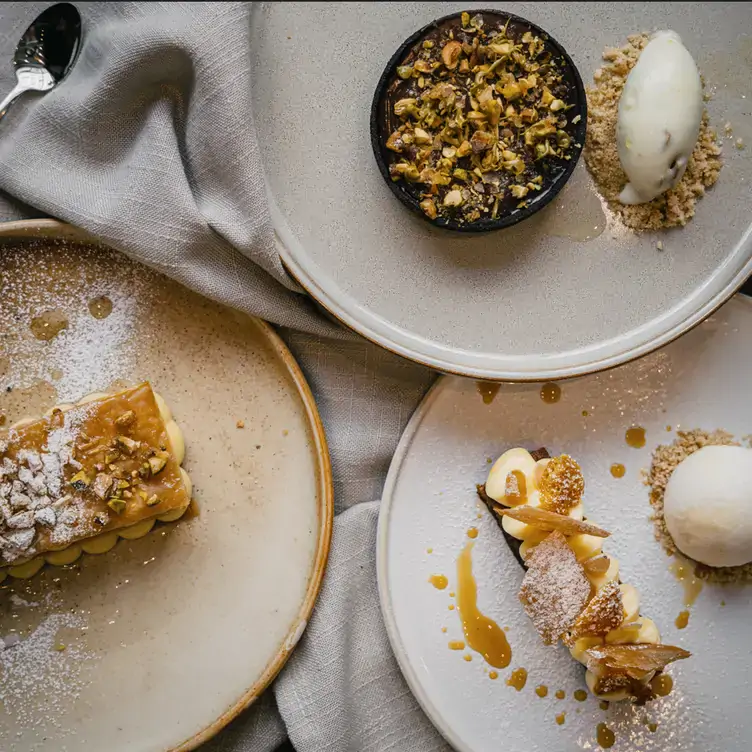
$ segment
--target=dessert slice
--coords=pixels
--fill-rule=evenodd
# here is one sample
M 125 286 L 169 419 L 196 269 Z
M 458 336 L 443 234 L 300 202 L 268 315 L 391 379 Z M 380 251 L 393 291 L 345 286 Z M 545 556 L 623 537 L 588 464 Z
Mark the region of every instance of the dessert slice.
M 634 587 L 620 582 L 618 561 L 602 551 L 603 541 L 611 533 L 584 519 L 584 480 L 578 463 L 567 455 L 551 458 L 543 448 L 532 453 L 516 447 L 502 455 L 492 467 L 486 483 L 478 488 L 479 495 L 496 517 L 519 560 L 527 569 L 519 594 L 520 600 L 545 644 L 555 644 L 560 639 L 568 646 L 573 657 L 587 667 L 586 683 L 593 694 L 602 699 L 613 701 L 628 699 L 640 704 L 656 696 L 652 683 L 665 666 L 690 654 L 680 648 L 660 644 L 660 635 L 653 621 L 640 615 L 639 594 Z
M 157 521 L 174 521 L 184 514 L 191 501 L 191 480 L 181 466 L 185 452 L 183 436 L 162 398 L 147 383 L 113 394 L 91 394 L 75 405 L 58 405 L 40 419 L 17 422 L 0 441 L 0 565 L 0 582 L 7 574 L 23 578 L 33 576 L 46 562 L 60 565 L 73 563 L 82 553 L 104 553 L 112 548 L 120 537 L 131 539 L 147 534 Z

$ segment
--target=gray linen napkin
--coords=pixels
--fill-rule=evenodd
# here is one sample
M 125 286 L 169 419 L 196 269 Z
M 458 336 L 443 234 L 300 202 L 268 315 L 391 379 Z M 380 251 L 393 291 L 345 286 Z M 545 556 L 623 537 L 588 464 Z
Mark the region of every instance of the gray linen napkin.
M 204 748 L 224 752 L 267 752 L 289 736 L 299 752 L 423 751 L 447 749 L 409 693 L 390 650 L 379 610 L 375 570 L 375 532 L 379 497 L 385 473 L 405 423 L 434 377 L 429 371 L 395 357 L 339 329 L 317 311 L 286 274 L 278 258 L 266 205 L 250 97 L 249 3 L 79 3 L 86 34 L 80 58 L 66 82 L 48 95 L 28 95 L 0 121 L 0 221 L 35 216 L 54 216 L 84 228 L 116 248 L 212 298 L 286 327 L 281 331 L 310 380 L 326 426 L 333 459 L 337 516 L 329 567 L 317 607 L 303 640 L 269 693 Z M 25 27 L 47 3 L 0 3 L 0 92 L 13 85 L 11 54 Z

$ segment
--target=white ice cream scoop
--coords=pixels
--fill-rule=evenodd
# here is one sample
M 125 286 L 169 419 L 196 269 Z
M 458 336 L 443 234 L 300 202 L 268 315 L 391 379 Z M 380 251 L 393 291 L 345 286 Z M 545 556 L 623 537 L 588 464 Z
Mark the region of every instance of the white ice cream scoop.
M 668 530 L 680 551 L 695 560 L 712 567 L 735 566 L 752 562 L 752 449 L 730 446 L 706 446 L 687 457 L 673 471 L 664 493 L 664 517 Z
M 681 180 L 698 137 L 703 111 L 702 83 L 695 62 L 677 34 L 672 31 L 659 31 L 651 39 L 628 76 L 619 103 L 616 134 L 619 158 L 629 181 L 618 198 L 624 204 L 638 204 L 647 202 L 673 187 Z

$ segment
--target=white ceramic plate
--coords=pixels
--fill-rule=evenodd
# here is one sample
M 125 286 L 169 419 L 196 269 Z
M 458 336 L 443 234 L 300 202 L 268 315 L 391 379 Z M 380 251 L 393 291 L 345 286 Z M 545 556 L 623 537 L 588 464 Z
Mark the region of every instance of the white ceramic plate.
M 749 395 L 749 375 L 752 371 L 752 301 L 739 296 L 691 333 L 660 352 L 610 372 L 563 383 L 561 401 L 553 405 L 542 402 L 537 385 L 503 385 L 491 404 L 484 404 L 474 382 L 451 377 L 441 378 L 413 417 L 394 456 L 383 498 L 379 527 L 378 570 L 382 607 L 394 651 L 416 698 L 445 738 L 462 752 L 535 752 L 597 749 L 596 725 L 604 721 L 616 734 L 615 752 L 742 750 L 752 745 L 749 626 L 752 615 L 752 588 L 705 586 L 692 610 L 688 627 L 680 632 L 673 623 L 683 608 L 683 590 L 669 570 L 670 560 L 654 538 L 647 492 L 639 472 L 648 466 L 652 448 L 673 439 L 677 428 L 724 428 L 741 438 L 752 433 L 752 402 Z M 689 649 L 693 656 L 668 668 L 675 681 L 673 693 L 642 708 L 616 703 L 605 713 L 593 697 L 577 703 L 572 692 L 584 688 L 584 672 L 564 648 L 544 648 L 516 597 L 523 574 L 490 514 L 479 510 L 474 484 L 484 482 L 489 465 L 485 460 L 517 445 L 570 453 L 581 462 L 585 476 L 587 515 L 613 532 L 604 549 L 619 558 L 621 576 L 641 593 L 641 611 L 655 620 L 665 642 Z M 511 664 L 492 682 L 482 656 L 471 651 L 472 662 L 448 648 L 448 641 L 462 639 L 462 630 L 449 593 L 456 585 L 455 562 L 472 525 L 480 530 L 472 554 L 481 610 L 507 629 L 513 655 Z M 636 424 L 647 428 L 647 445 L 638 451 L 625 444 L 625 429 Z M 504 682 L 517 666 L 530 672 L 525 690 L 518 692 Z M 446 574 L 450 585 L 441 592 L 427 582 L 432 574 Z M 610 475 L 611 463 L 624 463 L 628 472 L 620 480 Z M 541 700 L 533 688 L 546 684 L 549 695 Z M 555 715 L 566 712 L 565 725 L 556 725 Z M 567 698 L 558 701 L 553 693 L 565 689 Z M 659 724 L 653 733 L 645 721 Z
M 77 237 L 72 229 L 50 221 L 11 224 L 1 228 L 0 273 L 3 294 L 0 304 L 0 410 L 10 421 L 110 385 L 148 380 L 164 395 L 186 436 L 186 468 L 193 480 L 198 517 L 156 528 L 142 540 L 120 542 L 108 555 L 85 556 L 70 568 L 48 568 L 28 582 L 8 580 L 0 587 L 0 637 L 19 632 L 23 642 L 0 653 L 0 748 L 4 751 L 158 752 L 192 749 L 218 731 L 261 693 L 283 664 L 303 632 L 324 572 L 331 530 L 332 497 L 329 461 L 324 435 L 309 388 L 285 346 L 267 325 L 211 302 L 111 252 L 44 240 L 39 248 L 6 245 L 15 236 Z M 61 310 L 69 327 L 49 343 L 31 337 L 30 319 L 49 309 Z M 88 302 L 104 294 L 114 303 L 111 315 L 99 321 L 90 315 Z
M 254 7 L 252 41 L 255 58 L 253 100 L 275 224 L 284 261 L 301 284 L 334 316 L 366 337 L 399 354 L 443 371 L 489 379 L 534 380 L 574 376 L 619 364 L 665 344 L 700 321 L 736 291 L 752 270 L 749 208 L 752 197 L 751 124 L 752 78 L 748 73 L 750 3 L 728 3 L 720 14 L 712 3 L 500 3 L 482 2 L 322 3 L 261 3 Z M 470 7 L 499 7 L 545 27 L 568 50 L 588 84 L 606 46 L 621 45 L 629 34 L 659 28 L 677 29 L 696 58 L 714 98 L 707 104 L 712 120 L 721 130 L 728 121 L 749 146 L 740 152 L 727 140 L 726 163 L 717 186 L 698 204 L 696 217 L 685 229 L 660 235 L 666 250 L 656 251 L 657 234 L 636 235 L 610 227 L 589 243 L 571 239 L 591 232 L 591 225 L 604 226 L 605 217 L 582 164 L 552 206 L 516 227 L 476 238 L 443 232 L 414 217 L 394 198 L 377 170 L 369 140 L 369 114 L 374 89 L 387 61 L 406 37 L 434 18 Z

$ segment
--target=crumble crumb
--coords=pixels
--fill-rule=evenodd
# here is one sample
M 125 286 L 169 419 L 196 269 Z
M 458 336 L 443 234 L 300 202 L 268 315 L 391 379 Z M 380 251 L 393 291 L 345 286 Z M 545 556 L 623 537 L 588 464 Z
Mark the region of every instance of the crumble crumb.
M 671 475 L 677 466 L 686 458 L 703 447 L 720 445 L 739 446 L 739 442 L 728 432 L 720 429 L 710 432 L 699 429 L 688 431 L 680 431 L 677 438 L 670 444 L 658 446 L 653 453 L 650 470 L 645 475 L 644 484 L 650 487 L 650 500 L 653 510 L 652 519 L 655 528 L 654 535 L 669 555 L 674 555 L 678 550 L 666 525 L 663 513 L 665 488 Z M 701 579 L 715 583 L 739 583 L 752 582 L 752 563 L 734 567 L 709 567 L 692 559 L 681 551 L 681 555 L 694 565 L 695 575 Z
M 722 164 L 720 157 L 721 149 L 716 140 L 716 134 L 709 125 L 707 113 L 703 114 L 698 140 L 682 180 L 675 188 L 644 204 L 627 206 L 620 203 L 617 197 L 627 181 L 618 157 L 616 131 L 619 99 L 627 77 L 651 37 L 648 33 L 629 36 L 627 45 L 619 49 L 606 47 L 603 54 L 604 65 L 594 73 L 595 85 L 587 88 L 589 118 L 587 139 L 584 154 L 586 164 L 600 192 L 612 210 L 626 226 L 635 231 L 652 231 L 685 225 L 694 215 L 696 202 L 718 179 Z
M 245 426 L 245 422 L 242 420 L 238 420 L 236 424 L 236 427 L 239 429 L 243 429 Z

